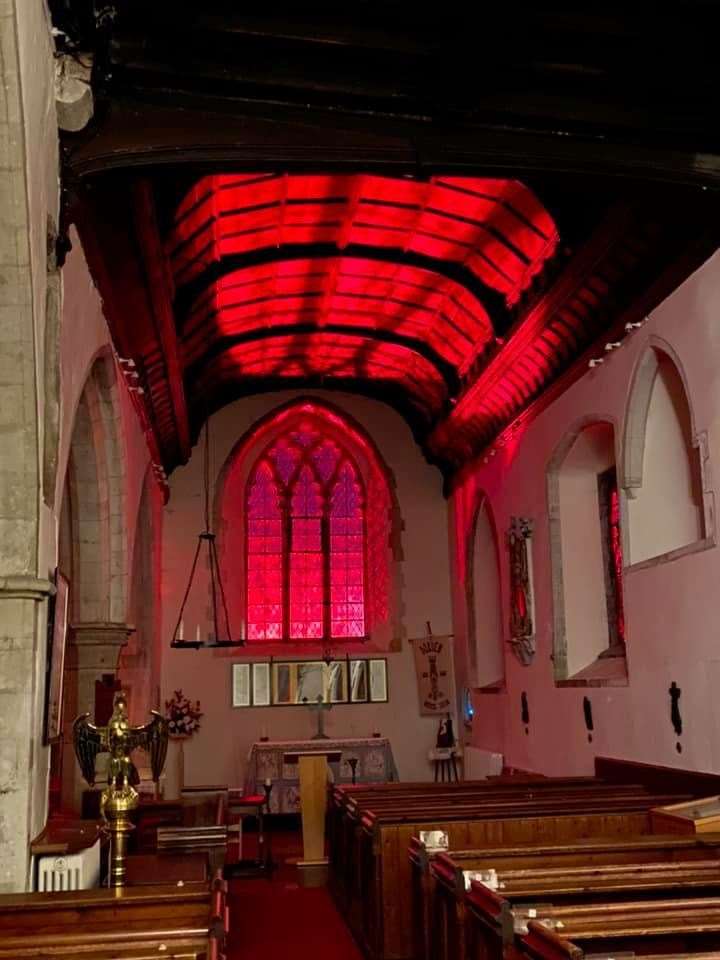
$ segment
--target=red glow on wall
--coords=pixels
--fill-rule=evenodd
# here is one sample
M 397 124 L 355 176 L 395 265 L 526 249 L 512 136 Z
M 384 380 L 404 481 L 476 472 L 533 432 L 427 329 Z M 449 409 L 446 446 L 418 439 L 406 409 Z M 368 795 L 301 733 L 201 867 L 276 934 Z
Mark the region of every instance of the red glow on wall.
M 180 203 L 167 247 L 178 285 L 198 276 L 208 265 L 224 257 L 287 245 L 331 244 L 341 251 L 354 244 L 411 253 L 465 265 L 482 283 L 504 294 L 509 304 L 515 302 L 557 247 L 558 235 L 554 221 L 528 188 L 516 180 L 467 177 L 434 177 L 427 181 L 362 174 L 250 174 L 209 176 L 199 180 Z
M 263 453 L 250 475 L 246 505 L 247 527 L 247 636 L 250 641 L 318 641 L 334 639 L 363 639 L 366 635 L 366 602 L 365 589 L 366 549 L 364 493 L 358 468 L 349 451 L 319 429 L 317 423 L 304 420 L 276 438 Z

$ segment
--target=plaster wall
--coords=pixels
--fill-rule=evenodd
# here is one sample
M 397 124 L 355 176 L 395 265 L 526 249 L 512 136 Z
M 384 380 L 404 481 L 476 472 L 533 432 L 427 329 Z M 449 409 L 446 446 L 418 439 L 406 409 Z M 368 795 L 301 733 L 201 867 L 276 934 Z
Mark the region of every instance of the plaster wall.
M 326 730 L 330 736 L 369 736 L 376 728 L 390 738 L 400 774 L 404 779 L 423 779 L 432 773 L 426 755 L 435 742 L 437 719 L 420 717 L 412 653 L 407 637 L 423 636 L 427 619 L 437 634 L 450 632 L 449 561 L 447 546 L 447 508 L 439 472 L 425 462 L 404 420 L 381 402 L 342 393 L 311 392 L 353 417 L 368 432 L 393 476 L 402 519 L 401 606 L 401 652 L 387 654 L 390 698 L 387 704 L 336 706 L 327 715 Z M 172 474 L 171 497 L 164 516 L 162 594 L 164 647 L 162 673 L 163 702 L 178 688 L 193 700 L 200 699 L 204 714 L 201 731 L 185 747 L 186 782 L 242 784 L 248 749 L 266 727 L 270 740 L 311 736 L 315 722 L 305 707 L 231 708 L 231 665 L 234 660 L 266 659 L 255 645 L 252 655 L 229 656 L 212 650 L 182 651 L 168 649 L 202 522 L 201 494 L 202 456 L 197 446 L 189 463 Z M 212 417 L 212 483 L 238 439 L 263 416 L 300 394 L 288 391 L 243 399 L 224 408 Z M 185 619 L 185 639 L 193 638 L 198 618 L 204 635 L 207 623 L 205 601 L 191 599 Z
M 533 550 L 537 652 L 531 666 L 523 667 L 506 647 L 505 691 L 492 694 L 474 692 L 475 719 L 466 741 L 504 753 L 508 764 L 549 774 L 591 773 L 595 754 L 647 762 L 709 770 L 720 766 L 720 709 L 717 686 L 720 681 L 720 658 L 715 629 L 713 603 L 720 580 L 720 553 L 711 540 L 668 561 L 660 559 L 626 571 L 624 586 L 629 686 L 556 687 L 553 677 L 552 649 L 553 610 L 546 472 L 554 451 L 579 419 L 613 420 L 620 445 L 634 370 L 645 350 L 666 344 L 682 364 L 697 434 L 706 431 L 710 463 L 705 463 L 705 485 L 711 484 L 712 465 L 720 453 L 720 256 L 716 254 L 655 310 L 641 329 L 629 335 L 621 348 L 606 356 L 604 364 L 586 374 L 485 463 L 481 459 L 464 472 L 452 496 L 453 592 L 458 689 L 468 676 L 463 653 L 466 641 L 465 590 L 467 533 L 480 490 L 489 496 L 501 538 L 513 514 L 534 519 Z M 671 723 L 668 689 L 674 679 L 682 691 L 683 737 L 676 738 Z M 509 575 L 506 549 L 500 549 L 504 636 L 507 641 Z M 586 695 L 591 699 L 595 725 L 592 743 L 583 724 L 582 698 Z M 527 735 L 521 720 L 520 697 L 526 691 L 531 719 Z M 623 496 L 622 517 L 626 535 L 627 505 Z M 663 523 L 663 513 L 656 513 L 654 523 Z

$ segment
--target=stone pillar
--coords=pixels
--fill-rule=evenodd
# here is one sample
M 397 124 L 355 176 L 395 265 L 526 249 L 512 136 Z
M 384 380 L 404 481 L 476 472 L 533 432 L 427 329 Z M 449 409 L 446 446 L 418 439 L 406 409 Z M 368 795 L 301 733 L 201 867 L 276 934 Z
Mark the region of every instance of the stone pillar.
M 93 622 L 76 624 L 71 627 L 66 666 L 66 704 L 64 712 L 63 807 L 80 810 L 82 790 L 87 788 L 74 755 L 72 740 L 72 722 L 79 714 L 90 713 L 90 719 L 94 722 L 95 685 L 104 675 L 116 673 L 121 649 L 126 645 L 135 628 L 125 623 Z
M 46 621 L 46 598 L 54 589 L 50 582 L 27 575 L 0 576 L 0 894 L 27 889 L 29 881 L 29 842 L 41 827 L 47 802 L 48 750 L 42 746 L 43 734 L 42 725 L 45 690 Z

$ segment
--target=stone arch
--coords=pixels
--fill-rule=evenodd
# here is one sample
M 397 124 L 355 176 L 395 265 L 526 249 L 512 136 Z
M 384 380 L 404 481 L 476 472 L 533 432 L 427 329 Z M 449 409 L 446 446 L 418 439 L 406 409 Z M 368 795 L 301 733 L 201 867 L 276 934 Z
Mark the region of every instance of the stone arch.
M 617 423 L 614 416 L 590 413 L 576 420 L 557 445 L 546 467 L 553 610 L 553 656 L 555 680 L 579 682 L 591 679 L 595 682 L 611 681 L 627 682 L 623 644 L 621 656 L 608 635 L 610 615 L 605 609 L 608 594 L 603 571 L 605 548 L 600 527 L 599 511 L 587 518 L 592 528 L 584 531 L 581 516 L 570 518 L 567 513 L 568 505 L 583 510 L 586 500 L 577 493 L 573 496 L 565 487 L 566 477 L 571 471 L 583 478 L 588 505 L 592 499 L 591 491 L 601 473 L 617 464 Z M 587 464 L 569 464 L 569 459 L 580 451 L 576 445 L 585 434 L 596 439 L 596 451 L 588 451 Z M 575 613 L 582 613 L 583 604 L 592 624 L 579 631 Z M 623 498 L 619 498 L 621 533 L 624 527 Z M 580 555 L 591 564 L 593 569 L 587 569 L 577 561 Z M 576 581 L 581 574 L 585 578 L 579 590 Z M 574 543 L 573 536 L 581 540 L 587 534 L 591 535 L 581 543 Z
M 672 558 L 695 547 L 712 545 L 715 541 L 714 496 L 710 483 L 709 451 L 706 431 L 698 432 L 687 378 L 679 357 L 668 342 L 654 336 L 649 339 L 636 365 L 631 380 L 624 422 L 622 467 L 619 479 L 628 499 L 628 556 L 631 564 L 649 559 Z M 667 400 L 664 411 L 664 460 L 668 469 L 663 471 L 664 491 L 655 490 L 659 477 L 657 470 L 648 478 L 646 468 L 651 410 L 663 397 Z M 659 502 L 666 501 L 669 512 L 654 508 L 655 543 L 644 543 L 638 534 L 641 524 L 641 501 L 649 496 Z M 663 517 L 674 520 L 674 524 L 662 524 Z M 652 449 L 655 457 L 663 451 Z M 686 508 L 680 516 L 680 504 Z
M 214 495 L 214 526 L 218 536 L 219 557 L 230 608 L 231 625 L 242 621 L 241 607 L 236 598 L 244 596 L 245 570 L 245 544 L 244 525 L 235 523 L 232 518 L 237 515 L 237 503 L 243 503 L 247 480 L 261 451 L 295 420 L 308 415 L 323 419 L 330 429 L 346 435 L 359 460 L 365 463 L 366 480 L 373 474 L 386 504 L 374 519 L 382 529 L 382 535 L 373 539 L 379 544 L 377 576 L 386 579 L 386 590 L 383 598 L 379 598 L 373 621 L 378 625 L 372 631 L 365 650 L 399 650 L 401 635 L 401 565 L 402 559 L 401 536 L 402 524 L 394 477 L 374 442 L 362 425 L 338 406 L 311 395 L 291 400 L 269 412 L 237 441 L 219 472 Z M 216 656 L 230 655 L 224 651 L 216 651 Z M 229 551 L 231 542 L 233 551 L 232 558 Z
M 127 535 L 125 525 L 125 459 L 122 453 L 122 433 L 116 369 L 109 349 L 100 354 L 93 363 L 77 406 L 70 447 L 66 478 L 72 507 L 74 552 L 73 601 L 74 621 L 84 623 L 120 623 L 127 618 Z
M 499 541 L 494 515 L 490 501 L 483 491 L 477 497 L 466 545 L 466 596 L 468 659 L 473 685 L 479 687 L 497 686 L 504 681 L 503 611 L 502 607 Z M 478 607 L 483 602 L 488 609 L 488 616 L 481 620 Z
M 133 630 L 127 624 L 127 537 L 125 525 L 125 472 L 116 368 L 111 351 L 107 348 L 97 355 L 92 363 L 76 408 L 66 469 L 59 536 L 71 543 L 60 545 L 65 564 L 69 563 L 71 628 L 66 660 L 62 773 L 62 803 L 66 809 L 78 809 L 83 786 L 74 758 L 71 737 L 72 720 L 81 712 L 95 712 L 95 682 L 105 676 L 115 674 L 119 653 Z

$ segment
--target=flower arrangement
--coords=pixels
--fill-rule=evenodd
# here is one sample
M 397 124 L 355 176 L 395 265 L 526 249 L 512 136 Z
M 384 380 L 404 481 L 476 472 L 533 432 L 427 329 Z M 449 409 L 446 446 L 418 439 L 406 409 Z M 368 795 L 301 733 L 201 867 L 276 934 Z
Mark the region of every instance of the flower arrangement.
M 200 709 L 200 702 L 196 701 L 194 705 L 183 695 L 182 690 L 176 690 L 172 699 L 165 701 L 166 717 L 168 721 L 168 729 L 170 736 L 190 736 L 200 729 L 200 719 L 203 715 Z

